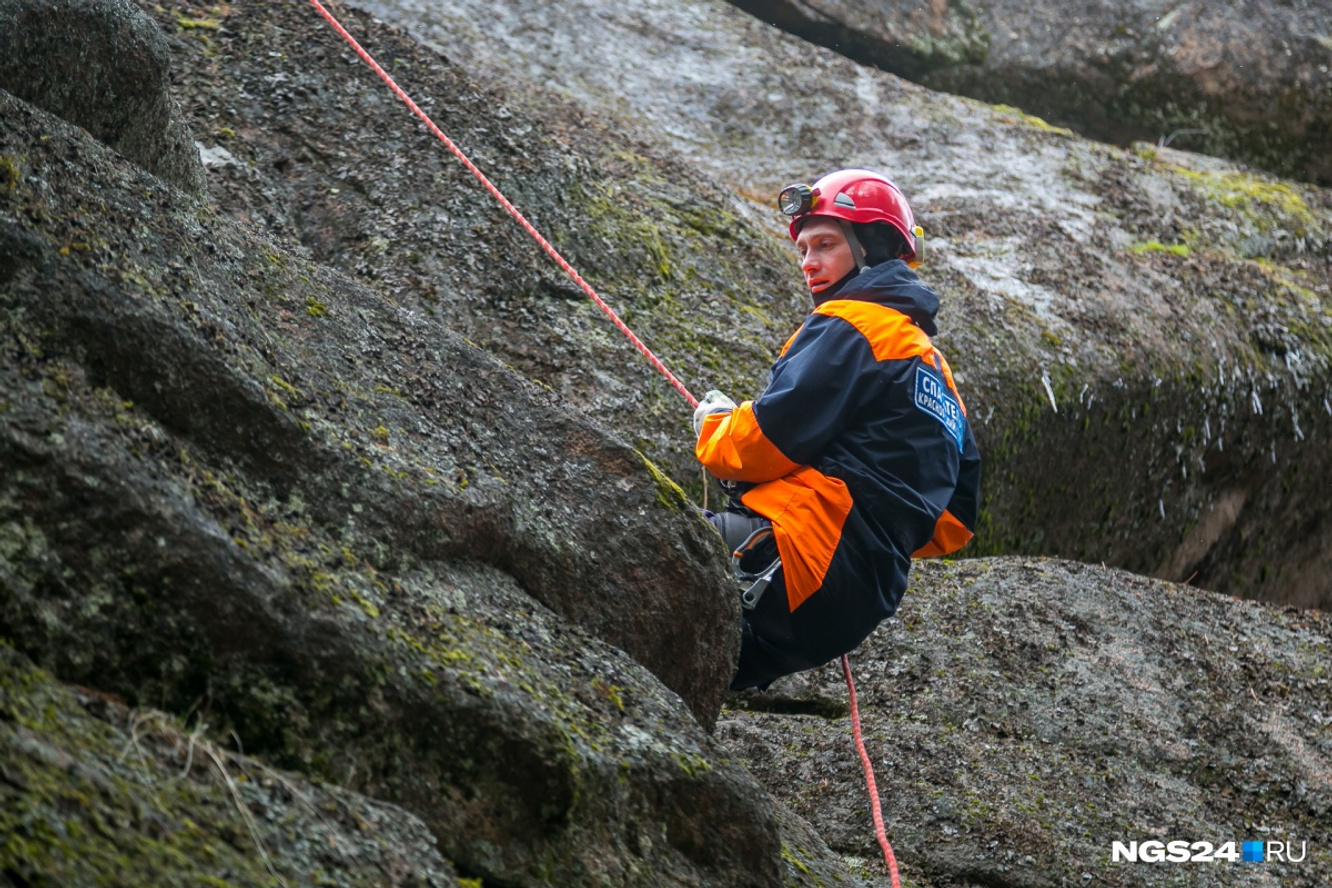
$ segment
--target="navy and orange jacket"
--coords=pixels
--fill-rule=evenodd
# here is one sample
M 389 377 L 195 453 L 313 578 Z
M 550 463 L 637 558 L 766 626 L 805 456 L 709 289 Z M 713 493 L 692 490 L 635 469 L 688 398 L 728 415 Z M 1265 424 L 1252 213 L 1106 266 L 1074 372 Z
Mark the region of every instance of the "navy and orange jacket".
M 742 504 L 771 520 L 783 564 L 788 605 L 793 613 L 808 602 L 834 606 L 844 618 L 870 620 L 869 628 L 895 611 L 905 588 L 910 558 L 953 553 L 971 539 L 978 511 L 980 456 L 949 366 L 931 341 L 939 298 L 901 260 L 892 260 L 861 273 L 816 308 L 782 349 L 765 391 L 757 400 L 705 417 L 695 455 L 716 478 L 745 483 Z

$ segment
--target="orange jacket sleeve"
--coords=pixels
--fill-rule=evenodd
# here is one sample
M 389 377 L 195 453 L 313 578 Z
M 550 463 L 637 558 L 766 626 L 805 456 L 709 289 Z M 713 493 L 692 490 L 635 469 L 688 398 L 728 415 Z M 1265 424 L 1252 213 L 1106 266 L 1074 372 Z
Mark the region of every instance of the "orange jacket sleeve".
M 763 434 L 754 415 L 752 402 L 746 401 L 729 413 L 715 413 L 705 417 L 696 446 L 696 456 L 705 468 L 716 477 L 723 480 L 759 483 L 780 478 L 799 468 L 798 464 L 790 460 Z

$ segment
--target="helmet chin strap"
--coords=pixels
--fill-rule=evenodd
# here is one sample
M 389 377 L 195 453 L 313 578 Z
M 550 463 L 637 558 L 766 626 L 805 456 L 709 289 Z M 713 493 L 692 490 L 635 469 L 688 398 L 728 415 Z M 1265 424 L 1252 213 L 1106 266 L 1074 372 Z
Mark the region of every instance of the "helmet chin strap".
M 838 220 L 852 253 L 856 268 L 861 272 L 868 270 L 868 266 L 863 248 L 858 239 L 850 222 L 846 220 Z

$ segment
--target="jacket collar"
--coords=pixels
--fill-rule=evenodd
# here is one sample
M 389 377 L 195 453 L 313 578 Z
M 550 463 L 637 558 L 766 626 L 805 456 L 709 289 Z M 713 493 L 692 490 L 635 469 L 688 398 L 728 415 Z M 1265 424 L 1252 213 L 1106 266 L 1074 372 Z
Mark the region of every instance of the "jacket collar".
M 935 319 L 939 306 L 939 297 L 931 288 L 925 285 L 903 260 L 895 259 L 875 266 L 853 277 L 832 294 L 815 299 L 817 305 L 831 298 L 871 302 L 892 308 L 906 315 L 929 336 L 937 335 Z

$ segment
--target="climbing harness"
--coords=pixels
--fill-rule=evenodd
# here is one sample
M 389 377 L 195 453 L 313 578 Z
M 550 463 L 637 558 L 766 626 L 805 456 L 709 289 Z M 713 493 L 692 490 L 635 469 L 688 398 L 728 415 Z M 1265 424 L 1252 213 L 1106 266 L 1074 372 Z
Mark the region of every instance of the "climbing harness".
M 781 557 L 773 558 L 768 565 L 757 572 L 752 572 L 745 567 L 746 556 L 770 540 L 775 540 L 772 528 L 768 526 L 754 531 L 732 554 L 732 562 L 733 570 L 742 586 L 741 597 L 742 607 L 750 611 L 755 608 L 777 572 L 781 567 Z
M 753 610 L 781 567 L 781 562 L 771 522 L 747 510 L 737 511 L 729 509 L 719 513 L 711 520 L 732 552 L 732 570 L 741 588 L 741 605 L 747 610 Z
M 340 23 L 319 0 L 310 0 L 311 4 L 356 53 L 475 177 L 518 223 L 605 314 L 612 322 L 685 399 L 691 407 L 697 407 L 699 402 L 676 376 L 647 347 L 567 261 L 408 95 Z M 853 736 L 866 773 L 877 837 L 885 856 L 893 888 L 900 888 L 896 859 L 886 836 L 872 764 L 863 741 L 855 690 L 848 657 L 843 654 L 841 661 L 848 688 Z M 753 603 L 744 606 L 753 608 L 781 566 L 779 557 L 753 578 L 753 585 L 742 591 L 742 598 L 752 593 Z M 742 545 L 733 551 L 733 561 L 738 564 L 747 552 L 771 537 L 772 531 L 770 526 L 753 531 Z

